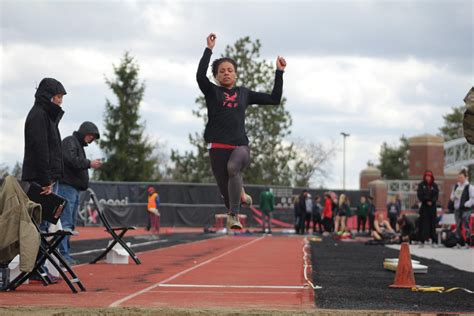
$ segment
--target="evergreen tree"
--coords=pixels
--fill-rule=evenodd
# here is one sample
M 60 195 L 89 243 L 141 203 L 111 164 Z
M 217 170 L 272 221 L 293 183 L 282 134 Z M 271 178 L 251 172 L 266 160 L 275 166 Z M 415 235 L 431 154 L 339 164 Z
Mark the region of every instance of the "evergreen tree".
M 157 159 L 154 155 L 154 146 L 144 134 L 145 122 L 140 122 L 139 109 L 145 90 L 145 84 L 138 79 L 139 67 L 130 53 L 125 53 L 119 66 L 113 66 L 115 78 L 111 79 L 106 78 L 106 82 L 117 98 L 117 104 L 114 104 L 107 99 L 105 116 L 104 121 L 105 131 L 99 144 L 105 155 L 105 162 L 101 168 L 97 170 L 99 180 L 125 181 L 144 181 L 157 180 L 159 173 L 157 165 Z
M 451 112 L 443 115 L 444 125 L 439 128 L 440 136 L 444 137 L 445 141 L 447 141 L 462 137 L 463 137 L 462 130 L 463 132 L 463 119 L 465 108 L 463 105 L 458 107 L 452 107 Z
M 409 155 L 409 144 L 408 140 L 404 135 L 400 139 L 400 145 L 390 146 L 385 141 L 382 145 L 379 155 L 379 159 L 380 163 L 377 167 L 382 171 L 382 177 L 389 180 L 408 179 Z

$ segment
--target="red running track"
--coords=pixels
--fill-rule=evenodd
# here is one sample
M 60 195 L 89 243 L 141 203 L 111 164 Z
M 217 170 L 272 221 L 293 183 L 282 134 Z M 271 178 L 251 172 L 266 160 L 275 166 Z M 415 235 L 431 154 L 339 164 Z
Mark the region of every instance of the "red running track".
M 88 291 L 73 295 L 64 283 L 44 287 L 40 285 L 23 285 L 13 292 L 0 292 L 0 306 L 48 306 L 99 307 L 118 306 L 194 308 L 207 308 L 226 307 L 243 309 L 250 308 L 306 309 L 314 309 L 313 290 L 304 286 L 302 250 L 303 242 L 302 237 L 223 237 L 184 244 L 142 253 L 139 256 L 142 261 L 142 265 L 109 265 L 105 263 L 80 265 L 74 268 Z

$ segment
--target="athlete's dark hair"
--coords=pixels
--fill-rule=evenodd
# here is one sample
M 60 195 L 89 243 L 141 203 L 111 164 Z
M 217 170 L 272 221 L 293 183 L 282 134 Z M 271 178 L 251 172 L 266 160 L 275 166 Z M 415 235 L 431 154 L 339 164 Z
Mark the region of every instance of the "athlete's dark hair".
M 466 168 L 464 168 L 459 172 L 460 176 L 461 174 L 465 176 L 467 179 L 468 175 L 468 172 Z
M 217 75 L 219 66 L 224 62 L 228 62 L 232 64 L 234 67 L 235 72 L 237 72 L 237 64 L 232 58 L 226 57 L 222 57 L 224 58 L 220 58 L 213 61 L 212 66 L 212 71 L 214 78 Z

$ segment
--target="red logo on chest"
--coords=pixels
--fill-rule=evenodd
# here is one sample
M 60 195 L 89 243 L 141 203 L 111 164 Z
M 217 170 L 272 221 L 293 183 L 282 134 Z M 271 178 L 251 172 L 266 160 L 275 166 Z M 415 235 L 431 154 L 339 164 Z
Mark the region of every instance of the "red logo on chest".
M 238 96 L 237 92 L 234 92 L 233 96 L 228 93 L 224 92 L 224 95 L 225 99 L 222 106 L 230 108 L 235 108 L 238 106 L 238 102 L 236 102 L 236 100 Z

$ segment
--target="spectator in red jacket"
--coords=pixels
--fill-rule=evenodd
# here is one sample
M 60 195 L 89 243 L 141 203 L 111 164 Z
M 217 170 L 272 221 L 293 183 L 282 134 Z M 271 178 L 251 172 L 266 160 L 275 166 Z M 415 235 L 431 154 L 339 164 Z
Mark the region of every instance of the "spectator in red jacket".
M 331 232 L 333 227 L 333 223 L 332 216 L 333 216 L 332 205 L 333 204 L 331 196 L 328 192 L 325 195 L 325 199 L 323 211 L 323 218 L 322 220 L 324 228 L 327 233 Z

